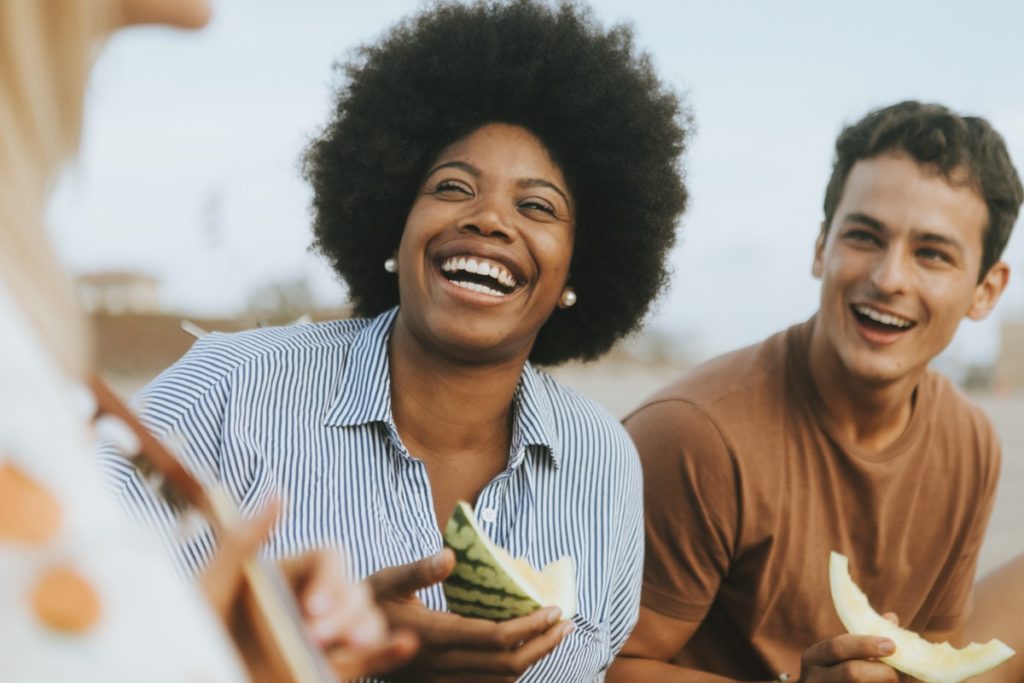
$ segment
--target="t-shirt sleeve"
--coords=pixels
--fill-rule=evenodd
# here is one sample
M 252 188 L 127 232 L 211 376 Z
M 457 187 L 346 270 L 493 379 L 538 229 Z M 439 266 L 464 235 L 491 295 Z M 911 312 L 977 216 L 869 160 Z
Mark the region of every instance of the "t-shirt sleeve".
M 705 412 L 687 401 L 669 400 L 649 404 L 628 417 L 625 424 L 640 453 L 644 476 L 646 545 L 642 605 L 666 616 L 687 621 L 701 622 L 713 602 L 733 557 L 739 519 L 737 480 L 732 459 L 720 432 Z
M 998 438 L 985 419 L 980 448 L 982 453 L 980 474 L 977 488 L 964 494 L 960 503 L 977 511 L 954 560 L 942 596 L 933 617 L 928 622 L 927 631 L 955 631 L 967 620 L 973 608 L 972 597 L 979 555 L 994 505 L 1001 464 L 1001 448 Z

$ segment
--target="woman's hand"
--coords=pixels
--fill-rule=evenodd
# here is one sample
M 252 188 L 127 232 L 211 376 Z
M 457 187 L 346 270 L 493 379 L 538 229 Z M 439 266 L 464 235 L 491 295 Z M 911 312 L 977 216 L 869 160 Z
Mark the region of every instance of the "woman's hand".
M 489 683 L 515 681 L 527 668 L 554 649 L 573 628 L 572 622 L 559 623 L 560 613 L 557 608 L 544 608 L 528 616 L 501 622 L 468 618 L 428 609 L 414 595 L 415 591 L 445 579 L 454 568 L 455 558 L 449 549 L 435 555 L 412 563 L 378 571 L 367 579 L 390 622 L 417 634 L 422 644 L 421 652 L 410 664 L 394 675 L 395 679 L 436 683 L 459 681 Z

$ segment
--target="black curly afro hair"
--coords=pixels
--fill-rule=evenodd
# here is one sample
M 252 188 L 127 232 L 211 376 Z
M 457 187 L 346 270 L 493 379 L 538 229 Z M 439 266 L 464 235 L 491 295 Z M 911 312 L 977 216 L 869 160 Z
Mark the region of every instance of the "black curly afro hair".
M 563 171 L 577 207 L 575 243 L 569 282 L 579 295 L 576 306 L 556 310 L 541 329 L 530 355 L 531 362 L 552 365 L 571 359 L 592 360 L 609 349 L 615 341 L 639 327 L 648 308 L 667 282 L 666 257 L 675 240 L 675 223 L 687 200 L 679 163 L 692 119 L 677 95 L 659 82 L 646 55 L 636 52 L 630 27 L 601 28 L 588 10 L 569 3 L 552 7 L 530 0 L 508 2 L 442 3 L 396 26 L 378 43 L 361 48 L 347 65 L 332 122 L 306 152 L 305 173 L 313 188 L 315 247 L 328 257 L 348 286 L 357 314 L 371 317 L 399 303 L 398 282 L 381 265 L 398 247 L 407 217 L 427 169 L 442 149 L 486 124 L 498 122 L 522 126 L 537 135 Z

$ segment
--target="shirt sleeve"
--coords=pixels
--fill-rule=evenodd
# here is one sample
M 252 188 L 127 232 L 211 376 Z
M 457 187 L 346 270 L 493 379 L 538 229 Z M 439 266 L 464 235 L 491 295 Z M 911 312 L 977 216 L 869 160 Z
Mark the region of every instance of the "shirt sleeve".
M 169 446 L 176 457 L 201 481 L 212 482 L 222 480 L 222 446 L 227 400 L 227 375 L 201 339 L 188 354 L 145 387 L 134 402 L 140 419 L 155 436 Z M 201 522 L 191 523 L 192 517 L 181 518 L 156 492 L 114 442 L 102 439 L 97 450 L 106 480 L 121 507 L 139 524 L 156 534 L 169 549 L 179 568 L 187 574 L 199 573 L 212 556 L 215 544 L 209 526 Z M 241 482 L 224 482 L 230 490 Z
M 611 616 L 610 635 L 611 654 L 609 664 L 619 652 L 636 624 L 639 614 L 644 552 L 643 479 L 633 444 L 623 436 L 630 454 L 621 492 L 624 503 L 621 509 L 619 543 L 617 548 L 615 565 L 616 571 L 611 587 L 612 593 L 609 607 Z
M 643 467 L 646 527 L 646 545 L 642 605 L 671 618 L 694 622 L 703 620 L 715 597 L 732 561 L 739 522 L 739 496 L 734 465 L 721 433 L 704 411 L 686 401 L 668 400 L 649 404 L 628 417 L 625 424 L 638 449 Z
M 962 496 L 961 502 L 976 511 L 953 565 L 934 616 L 928 622 L 927 631 L 954 631 L 965 623 L 973 608 L 973 590 L 980 551 L 993 509 L 1001 466 L 1001 449 L 999 441 L 990 424 L 985 419 L 985 427 L 982 431 L 985 435 L 979 450 L 983 453 L 978 488 Z

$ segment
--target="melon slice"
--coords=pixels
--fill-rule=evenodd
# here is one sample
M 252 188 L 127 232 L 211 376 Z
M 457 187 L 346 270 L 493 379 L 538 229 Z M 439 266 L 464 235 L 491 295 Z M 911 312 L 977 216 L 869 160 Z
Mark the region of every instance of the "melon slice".
M 995 667 L 1013 655 L 1015 651 L 995 638 L 984 644 L 973 643 L 959 650 L 946 642 L 938 644 L 927 641 L 914 632 L 903 629 L 880 615 L 871 607 L 866 596 L 853 581 L 850 575 L 848 557 L 832 551 L 829 563 L 829 575 L 833 602 L 843 626 L 852 634 L 882 636 L 890 639 L 896 644 L 896 653 L 881 660 L 889 665 L 926 683 L 957 683 Z
M 499 621 L 525 616 L 545 606 L 556 606 L 561 609 L 562 619 L 570 619 L 576 613 L 576 591 L 575 568 L 572 558 L 565 556 L 538 571 L 524 559 L 513 558 L 503 549 L 495 545 L 479 527 L 472 508 L 468 503 L 459 501 L 443 533 L 445 545 L 453 549 L 456 556 L 456 567 L 442 585 L 450 611 L 463 616 L 491 619 Z

